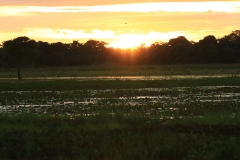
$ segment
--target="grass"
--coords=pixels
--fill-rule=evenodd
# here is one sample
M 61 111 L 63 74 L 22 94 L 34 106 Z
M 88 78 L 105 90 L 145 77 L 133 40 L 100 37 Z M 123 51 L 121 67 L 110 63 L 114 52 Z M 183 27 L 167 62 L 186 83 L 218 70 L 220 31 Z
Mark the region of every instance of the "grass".
M 145 88 L 174 87 L 183 86 L 187 87 L 204 86 L 236 86 L 240 85 L 240 77 L 226 77 L 224 78 L 212 78 L 190 79 L 181 79 L 159 80 L 113 80 L 109 81 L 105 80 L 80 80 L 76 79 L 64 80 L 65 79 L 57 80 L 43 80 L 45 79 L 26 80 L 21 81 L 15 80 L 0 80 L 0 91 L 10 91 L 17 90 L 21 91 L 28 90 L 73 90 L 78 89 L 82 90 L 87 89 L 123 89 L 130 88 L 128 89 Z
M 239 125 L 240 123 L 240 116 L 235 114 L 231 112 L 226 112 L 216 111 L 214 112 L 204 112 L 202 116 L 190 117 L 182 117 L 180 118 L 176 116 L 174 119 L 175 120 L 169 121 L 170 126 L 171 125 L 181 124 L 190 125 L 220 125 L 218 124 L 225 125 Z
M 117 77 L 121 76 L 155 76 L 178 75 L 204 75 L 227 74 L 231 75 L 240 73 L 240 64 L 197 64 L 175 65 L 132 65 L 120 65 L 116 64 L 110 65 L 105 65 L 95 66 L 89 66 L 67 67 L 58 67 L 24 68 L 22 70 L 22 74 L 23 78 L 37 78 L 56 77 L 54 78 L 61 77 L 86 77 L 109 76 Z M 17 74 L 16 69 L 12 68 L 6 69 L 2 68 L 0 71 L 0 78 L 16 78 Z
M 0 159 L 101 159 L 106 160 L 131 159 L 129 160 L 140 159 L 234 159 L 240 159 L 240 110 L 239 95 L 240 77 L 235 76 L 217 78 L 211 77 L 195 79 L 189 78 L 185 79 L 139 80 L 106 80 L 54 79 L 25 79 L 21 81 L 13 79 L 0 79 Z M 181 67 L 185 69 L 192 66 L 161 66 L 167 69 Z M 221 65 L 211 65 L 207 67 L 218 70 Z M 192 69 L 202 71 L 201 66 L 193 65 Z M 225 68 L 233 71 L 237 64 Z M 90 102 L 96 100 L 95 104 L 79 103 L 80 102 Z M 151 66 L 143 66 L 152 70 Z M 136 66 L 130 66 L 136 71 Z M 138 104 L 132 106 L 129 102 Z M 55 72 L 58 68 L 50 70 Z M 71 68 L 63 68 L 67 71 Z M 64 102 L 71 102 L 69 105 Z M 89 71 L 88 66 L 85 70 Z
M 240 159 L 239 148 L 239 144 L 240 140 L 239 135 L 240 124 L 239 117 L 234 117 L 235 124 L 227 123 L 213 123 L 206 121 L 200 124 L 198 120 L 190 122 L 184 118 L 180 121 L 177 119 L 171 123 L 164 123 L 160 120 L 154 120 L 150 118 L 135 116 L 129 116 L 118 114 L 115 116 L 110 116 L 103 113 L 99 115 L 87 117 L 77 116 L 73 119 L 69 117 L 57 117 L 38 115 L 24 114 L 10 116 L 0 115 L 1 125 L 6 124 L 1 128 L 0 137 L 0 158 L 15 159 L 107 159 L 197 159 Z M 221 121 L 232 119 L 229 115 Z M 212 116 L 219 119 L 219 116 Z

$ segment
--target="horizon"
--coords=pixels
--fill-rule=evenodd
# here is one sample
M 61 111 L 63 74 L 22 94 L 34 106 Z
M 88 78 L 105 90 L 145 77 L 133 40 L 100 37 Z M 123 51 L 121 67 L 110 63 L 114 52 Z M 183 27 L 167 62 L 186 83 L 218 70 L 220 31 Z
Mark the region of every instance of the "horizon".
M 65 1 L 50 1 L 42 0 L 42 2 L 26 0 L 20 2 L 16 0 L 0 1 L 0 19 L 3 23 L 0 27 L 0 42 L 15 38 L 21 36 L 26 36 L 37 41 L 70 43 L 76 39 L 79 43 L 83 43 L 91 39 L 102 41 L 109 43 L 109 46 L 117 48 L 130 48 L 139 46 L 142 44 L 150 45 L 156 42 L 166 42 L 171 39 L 179 36 L 183 36 L 192 41 L 198 41 L 209 35 L 213 35 L 217 38 L 221 38 L 235 30 L 240 30 L 240 25 L 238 22 L 240 11 L 240 2 L 235 0 L 229 1 L 204 1 L 176 0 L 169 2 L 161 0 L 159 1 L 154 0 L 150 1 L 144 0 L 132 0 L 114 1 L 106 0 L 99 2 L 92 0 L 85 2 L 80 2 L 75 0 Z
M 175 39 L 180 37 L 182 36 L 177 36 L 179 37 L 174 37 L 164 42 L 162 41 L 149 43 L 149 44 L 144 43 L 140 43 L 139 45 L 136 44 L 135 46 L 131 47 L 132 46 L 128 47 L 123 47 L 113 46 L 107 42 L 100 39 L 89 39 L 84 42 L 80 42 L 77 40 L 73 40 L 70 42 L 65 42 L 59 41 L 51 42 L 39 40 L 32 39 L 33 40 L 37 42 L 46 42 L 50 44 L 59 43 L 66 44 L 70 44 L 74 42 L 75 41 L 76 41 L 81 44 L 83 45 L 88 41 L 92 41 L 90 40 L 102 42 L 106 43 L 105 46 L 107 48 L 114 48 L 118 49 L 116 48 L 123 49 L 134 49 L 138 48 L 142 46 L 147 47 L 151 46 L 153 44 L 160 43 L 158 44 L 164 43 L 168 43 L 171 39 Z M 188 39 L 184 36 L 182 37 L 184 37 L 191 43 L 198 43 L 206 37 L 209 36 L 213 36 L 217 39 L 216 40 L 223 38 L 228 35 L 229 35 L 235 31 L 231 31 L 229 34 L 225 35 L 224 35 L 221 37 L 215 37 L 215 35 L 205 35 L 201 40 L 200 38 L 198 42 L 196 41 L 194 41 L 190 39 Z M 3 43 L 7 41 L 12 40 L 17 38 L 19 37 L 14 37 L 13 39 L 9 39 L 2 42 Z M 30 38 L 26 36 L 18 36 L 21 37 L 26 37 L 30 39 L 32 38 Z M 240 31 L 240 30 L 234 30 L 236 31 Z M 0 46 L 1 48 L 1 44 Z

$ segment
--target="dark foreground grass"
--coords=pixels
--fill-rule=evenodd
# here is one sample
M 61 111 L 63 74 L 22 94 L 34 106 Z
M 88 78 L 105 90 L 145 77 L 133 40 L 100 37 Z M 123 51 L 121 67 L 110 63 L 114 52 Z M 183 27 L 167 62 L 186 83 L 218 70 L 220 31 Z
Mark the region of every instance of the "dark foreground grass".
M 74 79 L 46 80 L 42 79 L 28 80 L 24 80 L 20 81 L 16 80 L 0 80 L 0 91 L 21 91 L 44 90 L 72 90 L 81 89 L 79 90 L 88 89 L 129 89 L 146 88 L 150 88 L 173 87 L 182 87 L 211 86 L 240 86 L 240 77 L 225 77 L 223 78 L 212 78 L 190 79 L 185 79 L 151 80 L 96 80 L 82 80 Z
M 66 117 L 26 114 L 15 115 L 9 116 L 0 114 L 0 159 L 102 159 L 106 160 L 127 159 L 131 160 L 136 159 L 229 159 L 240 159 L 240 118 L 227 115 L 223 117 L 218 114 L 205 117 L 206 119 L 196 117 L 192 122 L 189 118 L 180 120 L 176 117 L 170 123 L 159 119 L 154 119 L 131 115 L 124 115 L 118 114 L 112 115 L 103 113 L 98 115 L 87 117 L 77 116 L 73 118 Z M 210 119 L 215 119 L 214 124 Z

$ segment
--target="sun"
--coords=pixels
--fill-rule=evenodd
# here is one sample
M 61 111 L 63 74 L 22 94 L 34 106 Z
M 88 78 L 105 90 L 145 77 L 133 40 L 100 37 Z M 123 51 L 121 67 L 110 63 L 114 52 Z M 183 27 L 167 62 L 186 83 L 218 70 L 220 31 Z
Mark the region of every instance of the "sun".
M 118 36 L 117 35 L 116 40 L 115 40 L 107 45 L 110 47 L 125 49 L 132 48 L 132 49 L 138 47 L 142 44 L 145 43 L 144 40 L 143 36 L 142 35 L 134 34 L 123 34 Z
M 121 40 L 123 41 L 117 41 L 109 44 L 109 47 L 117 48 L 126 49 L 131 48 L 132 49 L 137 47 L 140 46 L 141 42 L 135 41 Z

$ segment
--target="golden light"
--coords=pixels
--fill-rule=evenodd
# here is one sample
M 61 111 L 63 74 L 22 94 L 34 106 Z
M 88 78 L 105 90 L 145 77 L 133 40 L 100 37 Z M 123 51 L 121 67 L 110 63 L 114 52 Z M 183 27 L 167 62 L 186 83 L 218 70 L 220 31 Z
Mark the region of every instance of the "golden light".
M 109 43 L 108 47 L 120 48 L 124 49 L 129 48 L 133 48 L 138 47 L 142 44 L 145 44 L 145 46 L 150 46 L 152 43 L 157 42 L 165 42 L 172 38 L 175 38 L 179 36 L 186 36 L 186 32 L 168 32 L 164 33 L 158 32 L 153 32 L 153 31 L 146 33 L 133 33 L 135 32 L 128 33 L 116 32 L 108 30 L 103 30 L 105 31 L 95 29 L 91 31 L 76 30 L 64 29 L 39 28 L 38 28 L 25 28 L 24 33 L 24 35 L 31 37 L 35 39 L 47 39 L 53 41 L 61 40 L 63 42 L 70 42 L 74 39 L 78 40 L 82 40 L 82 42 L 86 41 L 90 39 L 94 39 L 102 41 Z
M 165 42 L 172 38 L 175 38 L 179 36 L 186 36 L 184 32 L 177 32 L 179 31 L 163 33 L 159 32 L 154 32 L 152 31 L 148 33 L 131 33 L 125 34 L 115 35 L 115 41 L 110 42 L 109 47 L 120 48 L 124 49 L 129 48 L 134 48 L 138 47 L 142 44 L 144 44 L 146 46 L 150 46 L 152 43 L 162 41 L 160 42 Z
M 132 49 L 136 47 L 140 46 L 141 43 L 139 42 L 130 41 L 122 40 L 123 41 L 119 41 L 111 43 L 108 47 L 119 48 L 123 49 L 132 48 Z
M 109 46 L 110 47 L 126 49 L 129 48 L 134 48 L 139 46 L 146 41 L 145 36 L 141 34 L 135 34 L 127 33 L 129 34 L 124 34 L 116 35 L 116 40 L 110 43 Z
M 127 4 L 109 5 L 102 5 L 96 6 L 86 7 L 84 11 L 89 12 L 102 12 L 106 11 L 111 12 L 157 12 L 161 11 L 170 12 L 206 12 L 210 11 L 219 12 L 239 12 L 239 8 L 238 7 L 240 4 L 240 2 L 232 2 L 226 1 L 218 2 L 210 1 L 208 2 L 160 2 L 140 3 Z
M 228 1 L 224 1 L 218 2 L 211 1 L 207 2 L 159 2 L 141 3 L 125 4 L 107 5 L 85 6 L 0 6 L 0 16 L 14 16 L 33 15 L 37 13 L 57 13 L 88 12 L 157 12 L 161 11 L 166 12 L 206 12 L 210 11 L 215 12 L 225 12 L 229 13 L 232 12 L 239 13 L 240 11 L 239 7 L 240 3 L 239 1 L 234 1 L 230 2 Z

